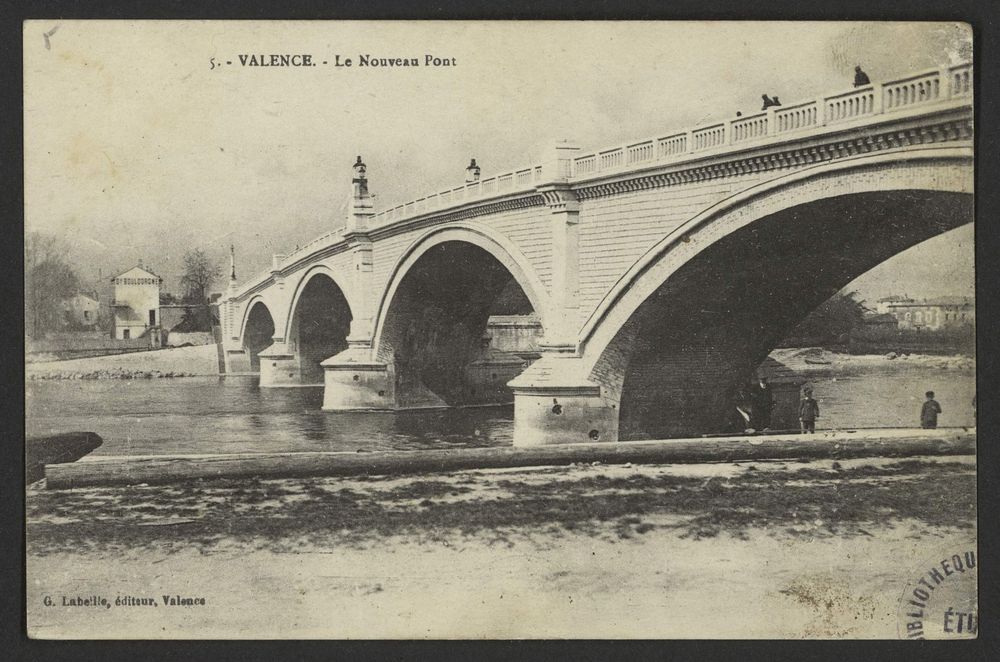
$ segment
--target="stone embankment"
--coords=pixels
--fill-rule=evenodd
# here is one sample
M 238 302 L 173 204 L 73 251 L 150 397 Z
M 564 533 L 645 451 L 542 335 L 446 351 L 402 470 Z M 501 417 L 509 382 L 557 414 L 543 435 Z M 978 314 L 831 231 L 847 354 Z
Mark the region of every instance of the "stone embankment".
M 59 361 L 39 362 L 26 364 L 26 379 L 31 380 L 84 380 L 107 379 L 148 379 L 213 375 L 219 375 L 217 346 L 213 344 L 207 345 L 165 349 L 125 354 Z
M 57 370 L 42 372 L 32 371 L 27 374 L 28 380 L 94 380 L 117 379 L 143 379 L 166 378 L 196 376 L 196 373 L 175 372 L 171 371 L 165 372 L 158 370 L 128 370 L 121 368 L 106 370 L 98 370 L 85 372 Z

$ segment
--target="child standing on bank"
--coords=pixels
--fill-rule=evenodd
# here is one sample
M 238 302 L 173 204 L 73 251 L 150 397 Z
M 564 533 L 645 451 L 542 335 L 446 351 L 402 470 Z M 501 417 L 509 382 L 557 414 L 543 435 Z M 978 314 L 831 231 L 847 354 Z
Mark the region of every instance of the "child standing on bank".
M 817 401 L 812 397 L 813 391 L 809 386 L 803 389 L 799 407 L 799 418 L 802 433 L 815 433 L 815 422 L 819 415 L 819 409 Z
M 925 394 L 926 399 L 922 406 L 921 415 L 921 427 L 927 429 L 933 429 L 937 427 L 937 420 L 938 414 L 943 413 L 940 404 L 934 399 L 936 394 L 932 391 L 927 391 Z

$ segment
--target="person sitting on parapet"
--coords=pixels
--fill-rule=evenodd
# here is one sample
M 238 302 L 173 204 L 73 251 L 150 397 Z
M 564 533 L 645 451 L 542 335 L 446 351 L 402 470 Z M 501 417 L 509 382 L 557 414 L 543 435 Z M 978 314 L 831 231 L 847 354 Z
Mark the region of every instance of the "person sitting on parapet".
M 813 390 L 808 387 L 803 389 L 799 407 L 799 415 L 801 430 L 802 433 L 815 433 L 815 421 L 819 416 L 819 409 L 817 401 L 812 396 Z
M 925 393 L 927 399 L 923 404 L 921 412 L 921 427 L 927 429 L 933 429 L 937 427 L 937 420 L 938 414 L 943 413 L 940 404 L 934 399 L 935 395 L 933 391 L 929 391 Z
M 859 87 L 867 85 L 871 82 L 867 74 L 863 71 L 859 65 L 855 67 L 854 87 Z
M 770 97 L 766 94 L 762 94 L 763 105 L 761 110 L 765 110 L 770 107 L 775 106 L 780 106 L 781 104 L 777 96 Z

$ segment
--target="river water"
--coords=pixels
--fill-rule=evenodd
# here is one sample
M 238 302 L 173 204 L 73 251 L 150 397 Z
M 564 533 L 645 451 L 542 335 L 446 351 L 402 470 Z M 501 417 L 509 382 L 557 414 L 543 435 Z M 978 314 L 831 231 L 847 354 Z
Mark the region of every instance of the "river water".
M 138 380 L 29 381 L 26 386 L 26 432 L 31 435 L 81 430 L 97 432 L 105 441 L 92 455 L 142 455 L 301 451 L 414 450 L 438 448 L 501 446 L 512 444 L 513 407 L 397 412 L 322 412 L 322 387 L 260 389 L 253 377 L 191 377 L 185 378 Z M 810 377 L 822 412 L 817 428 L 917 427 L 924 390 L 934 390 L 944 411 L 938 422 L 943 427 L 974 426 L 973 401 L 976 380 L 972 370 L 936 368 L 890 361 L 881 365 Z

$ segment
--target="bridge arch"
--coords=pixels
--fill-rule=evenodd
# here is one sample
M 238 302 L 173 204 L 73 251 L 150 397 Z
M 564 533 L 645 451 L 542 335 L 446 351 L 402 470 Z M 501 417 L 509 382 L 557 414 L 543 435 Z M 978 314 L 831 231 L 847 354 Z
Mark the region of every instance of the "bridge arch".
M 247 303 L 240 331 L 241 344 L 247 355 L 251 372 L 260 372 L 260 367 L 259 353 L 272 344 L 275 328 L 275 320 L 268 306 L 261 296 L 256 296 Z
M 318 275 L 326 276 L 337 288 L 342 294 L 350 311 L 355 309 L 355 298 L 354 293 L 343 274 L 339 273 L 326 264 L 320 263 L 312 266 L 298 274 L 294 290 L 290 300 L 288 313 L 284 327 L 284 337 L 288 339 L 293 323 L 293 315 L 298 306 L 304 290 L 311 280 Z
M 855 278 L 904 249 L 972 220 L 972 148 L 925 147 L 863 156 L 809 168 L 765 182 L 715 204 L 676 229 L 647 252 L 617 283 L 582 327 L 579 346 L 586 374 L 601 386 L 604 399 L 618 407 L 620 438 L 629 438 L 636 429 L 659 436 L 711 431 L 729 408 L 737 382 L 748 379 L 778 341 L 809 312 Z
M 450 405 L 481 403 L 483 398 L 506 396 L 504 385 L 527 365 L 526 353 L 503 352 L 484 346 L 482 338 L 491 315 L 526 316 L 532 312 L 543 329 L 548 310 L 548 295 L 543 284 L 524 255 L 508 239 L 489 229 L 473 224 L 459 224 L 436 229 L 426 233 L 413 242 L 397 261 L 376 310 L 373 350 L 375 360 L 394 365 L 399 392 L 430 390 L 428 397 Z M 472 364 L 483 369 L 490 384 L 470 385 Z
M 290 302 L 282 337 L 298 363 L 300 383 L 323 383 L 323 370 L 319 363 L 345 349 L 353 315 L 348 295 L 334 271 L 325 265 L 319 264 L 308 269 L 300 277 Z

